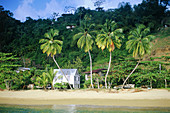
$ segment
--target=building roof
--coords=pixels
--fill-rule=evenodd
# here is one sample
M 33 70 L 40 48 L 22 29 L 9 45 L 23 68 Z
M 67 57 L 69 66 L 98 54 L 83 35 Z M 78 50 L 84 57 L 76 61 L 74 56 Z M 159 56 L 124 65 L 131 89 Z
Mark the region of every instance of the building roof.
M 30 70 L 30 68 L 20 67 L 19 66 L 18 70 L 27 71 L 25 70 Z
M 103 68 L 101 69 L 92 70 L 92 73 L 97 73 L 102 71 L 103 70 L 108 70 Z M 87 72 L 82 72 L 88 74 L 91 72 L 89 71 Z
M 77 69 L 62 69 L 62 71 L 63 71 L 65 75 L 75 75 L 77 71 Z M 58 71 L 57 74 L 58 75 L 63 75 L 63 73 L 59 70 L 61 69 L 54 69 L 54 71 Z

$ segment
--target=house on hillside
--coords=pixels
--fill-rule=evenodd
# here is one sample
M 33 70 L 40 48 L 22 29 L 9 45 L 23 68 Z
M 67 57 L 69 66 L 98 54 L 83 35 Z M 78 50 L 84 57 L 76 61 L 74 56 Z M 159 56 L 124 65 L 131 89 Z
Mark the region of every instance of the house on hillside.
M 106 70 L 108 69 L 95 69 L 97 70 L 92 70 L 92 74 L 94 74 L 94 73 L 99 75 L 100 76 L 104 76 L 103 72 L 101 71 Z M 90 78 L 90 71 L 86 72 L 84 72 L 85 74 L 85 80 L 89 80 Z
M 15 71 L 18 73 L 21 71 L 28 71 L 26 70 L 30 71 L 30 68 L 20 67 L 19 66 L 18 70 Z
M 66 76 L 68 78 L 66 79 L 65 77 L 61 71 L 59 70 L 61 69 L 54 69 L 54 72 L 58 71 L 57 72 L 53 80 L 53 85 L 57 83 L 62 83 L 63 82 L 68 83 L 69 80 L 70 85 L 74 86 L 72 87 L 76 89 L 76 88 L 80 88 L 80 76 L 77 69 L 62 69 L 62 70 Z M 68 79 L 68 81 L 66 80 Z
M 99 90 L 100 87 L 103 88 L 102 81 L 103 83 L 104 77 L 104 70 L 108 70 L 106 69 L 95 69 L 97 70 L 92 70 L 93 82 L 94 86 L 97 86 Z M 88 72 L 84 72 L 85 74 L 85 79 L 86 81 L 91 79 L 90 72 L 89 70 Z M 87 85 L 86 85 L 86 87 L 91 87 Z

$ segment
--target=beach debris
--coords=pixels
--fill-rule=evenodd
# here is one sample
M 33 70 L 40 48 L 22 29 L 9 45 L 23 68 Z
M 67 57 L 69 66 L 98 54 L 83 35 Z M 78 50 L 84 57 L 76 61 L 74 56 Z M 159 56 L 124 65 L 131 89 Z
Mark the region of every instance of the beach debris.
M 0 88 L 0 91 L 4 91 L 4 89 Z
M 33 90 L 34 88 L 34 84 L 30 84 L 26 87 L 29 89 Z

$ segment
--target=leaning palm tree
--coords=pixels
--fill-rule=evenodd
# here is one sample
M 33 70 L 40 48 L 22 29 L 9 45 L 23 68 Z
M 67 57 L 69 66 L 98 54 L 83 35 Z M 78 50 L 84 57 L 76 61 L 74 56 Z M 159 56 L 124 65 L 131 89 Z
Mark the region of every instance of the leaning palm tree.
M 59 35 L 59 31 L 57 30 L 55 30 L 51 29 L 50 31 L 44 34 L 45 38 L 46 39 L 40 39 L 39 43 L 41 43 L 43 44 L 39 47 L 42 49 L 43 53 L 47 53 L 47 57 L 48 56 L 50 55 L 53 59 L 55 63 L 65 77 L 68 82 L 71 89 L 72 89 L 72 88 L 67 78 L 62 70 L 58 64 L 55 59 L 55 55 L 58 53 L 61 53 L 63 41 L 58 40 L 54 40 L 55 37 Z
M 146 28 L 146 26 L 145 26 L 141 24 L 137 26 L 137 28 L 131 31 L 129 36 L 128 37 L 129 41 L 126 42 L 126 48 L 128 51 L 129 52 L 133 52 L 133 56 L 134 58 L 137 57 L 139 58 L 139 60 L 137 64 L 130 74 L 128 75 L 123 84 L 122 88 L 123 88 L 126 82 L 130 76 L 131 76 L 138 66 L 144 55 L 150 53 L 151 47 L 150 40 L 154 38 L 154 36 L 152 35 L 148 35 L 149 31 L 150 33 L 150 28 Z
M 51 89 L 54 89 L 53 84 L 53 80 L 57 72 L 58 71 L 54 72 L 54 69 L 52 67 L 48 70 L 47 70 L 46 74 L 48 78 L 48 80 L 51 85 Z
M 110 58 L 107 72 L 105 76 L 105 88 L 107 88 L 107 77 L 110 69 L 111 61 L 111 55 L 113 50 L 114 52 L 115 46 L 118 48 L 122 47 L 121 46 L 121 38 L 124 38 L 123 33 L 122 35 L 123 31 L 123 30 L 119 28 L 120 29 L 117 29 L 117 25 L 114 21 L 108 20 L 106 20 L 106 24 L 105 22 L 103 29 L 102 27 L 101 33 L 97 35 L 96 42 L 96 43 L 100 49 L 101 48 L 103 50 L 107 47 L 110 53 Z
M 90 60 L 90 69 L 91 83 L 91 87 L 94 88 L 93 86 L 92 77 L 92 60 L 90 52 L 91 49 L 92 51 L 92 46 L 93 42 L 92 35 L 89 33 L 93 25 L 94 27 L 94 24 L 92 24 L 88 26 L 86 23 L 87 22 L 83 23 L 84 26 L 79 28 L 80 32 L 74 35 L 73 38 L 74 42 L 76 40 L 78 40 L 77 43 L 78 48 L 84 49 L 85 52 L 88 52 Z

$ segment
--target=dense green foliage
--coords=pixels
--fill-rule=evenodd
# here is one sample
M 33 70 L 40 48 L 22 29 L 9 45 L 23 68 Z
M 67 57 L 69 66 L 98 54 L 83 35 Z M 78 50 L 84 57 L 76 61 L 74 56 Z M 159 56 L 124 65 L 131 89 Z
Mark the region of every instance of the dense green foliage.
M 41 72 L 43 73 L 39 75 L 41 76 L 35 76 L 31 79 L 35 79 L 33 82 L 34 84 L 45 89 L 46 90 L 49 85 L 50 90 L 51 89 L 54 89 L 53 83 L 53 79 L 55 76 L 57 72 L 54 73 L 54 69 L 52 67 L 48 68 L 48 66 L 44 72 Z
M 17 80 L 15 79 L 19 80 L 18 79 L 16 75 L 16 72 L 12 70 L 17 69 L 15 68 L 21 65 L 19 65 L 15 62 L 19 59 L 17 58 L 10 53 L 4 53 L 0 52 L 0 88 L 3 88 L 12 89 L 13 85 L 12 84 Z
M 15 73 L 15 67 L 18 67 L 18 64 L 24 67 L 36 67 L 36 69 L 45 69 L 49 65 L 54 68 L 57 68 L 53 60 L 49 55 L 55 55 L 56 60 L 61 67 L 62 68 L 78 68 L 78 70 L 81 75 L 82 83 L 85 87 L 89 87 L 89 81 L 84 82 L 84 76 L 82 72 L 90 70 L 89 65 L 89 56 L 87 52 L 90 50 L 91 56 L 93 62 L 92 69 L 104 68 L 108 68 L 109 57 L 109 53 L 107 49 L 103 49 L 106 47 L 112 52 L 114 41 L 106 41 L 109 43 L 104 45 L 102 41 L 104 37 L 108 33 L 113 31 L 113 29 L 107 29 L 106 20 L 111 22 L 114 21 L 118 29 L 118 31 L 123 32 L 124 36 L 119 45 L 115 45 L 121 49 L 116 49 L 111 53 L 112 61 L 111 70 L 108 74 L 108 84 L 111 86 L 122 84 L 128 74 L 132 71 L 136 64 L 136 60 L 132 59 L 132 54 L 130 46 L 132 42 L 128 41 L 128 39 L 132 39 L 134 34 L 132 31 L 140 26 L 140 24 L 146 26 L 146 33 L 154 33 L 162 29 L 169 19 L 170 13 L 167 9 L 168 4 L 167 0 L 143 0 L 143 2 L 133 7 L 128 3 L 121 2 L 118 8 L 105 10 L 92 10 L 81 7 L 77 8 L 74 14 L 64 14 L 55 21 L 55 18 L 47 19 L 41 19 L 35 20 L 29 17 L 27 17 L 25 22 L 21 22 L 13 18 L 13 14 L 9 10 L 4 10 L 3 6 L 0 6 L 0 53 L 0 64 L 0 72 L 1 70 L 0 82 L 1 88 L 5 88 L 5 82 L 8 81 L 8 88 L 11 83 L 11 89 L 21 89 L 26 85 L 37 82 L 35 78 L 39 77 L 44 80 L 43 86 L 45 86 L 50 82 L 46 82 L 46 78 L 42 78 L 46 75 L 41 72 L 33 70 L 29 72 L 25 72 Z M 158 64 L 153 65 L 150 63 L 142 64 L 149 68 L 143 69 L 140 65 L 127 83 L 135 83 L 137 86 L 149 84 L 153 87 L 165 87 L 164 82 L 166 77 L 167 84 L 168 86 L 170 80 L 169 71 L 162 67 L 162 73 L 158 73 L 159 68 Z M 55 41 L 59 42 L 60 47 L 57 47 L 58 50 L 53 51 L 54 48 L 47 50 L 48 46 L 45 43 L 45 38 L 50 37 L 49 31 L 54 32 L 57 28 L 57 37 L 53 37 Z M 140 57 L 144 55 L 144 54 L 149 52 L 145 50 L 140 49 L 133 51 L 133 56 L 140 52 Z M 95 74 L 92 82 L 98 82 L 98 84 L 103 84 L 102 78 L 98 78 Z M 135 38 L 139 43 L 142 41 L 149 41 L 147 40 L 140 40 L 141 36 Z M 67 26 L 74 26 L 75 28 L 67 29 Z M 14 61 L 14 55 L 18 58 L 17 61 Z M 39 43 L 39 41 L 44 44 L 44 46 Z M 125 50 L 126 46 L 130 53 L 126 50 Z M 42 53 L 47 51 L 47 55 Z M 84 41 L 86 37 L 87 34 L 87 41 Z M 13 53 L 11 54 L 5 54 L 7 53 Z M 149 70 L 151 68 L 154 70 Z M 7 65 L 4 63 L 7 62 Z M 166 56 L 167 60 L 168 56 Z

